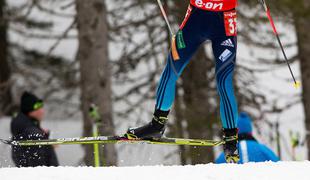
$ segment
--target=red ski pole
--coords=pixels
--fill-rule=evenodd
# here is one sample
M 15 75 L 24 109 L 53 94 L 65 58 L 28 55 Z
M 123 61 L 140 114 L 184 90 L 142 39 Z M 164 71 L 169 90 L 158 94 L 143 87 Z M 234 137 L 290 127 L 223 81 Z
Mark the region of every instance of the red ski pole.
M 260 1 L 264 8 L 266 12 L 274 33 L 276 37 L 281 49 L 286 62 L 288 66 L 289 70 L 294 82 L 294 86 L 295 88 L 299 88 L 301 84 L 300 83 L 299 81 L 296 81 L 296 79 L 294 75 L 290 65 L 286 54 L 283 46 L 278 33 L 274 22 L 271 15 L 269 8 L 266 3 L 265 0 L 260 0 Z

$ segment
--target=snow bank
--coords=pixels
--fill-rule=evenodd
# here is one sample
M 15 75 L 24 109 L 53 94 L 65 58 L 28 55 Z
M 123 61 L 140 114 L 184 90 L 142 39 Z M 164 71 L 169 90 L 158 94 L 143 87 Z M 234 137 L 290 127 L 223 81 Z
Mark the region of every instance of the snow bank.
M 16 180 L 20 179 L 25 180 L 84 180 L 98 179 L 107 180 L 172 180 L 232 180 L 310 180 L 310 161 L 305 161 L 303 162 L 284 162 L 274 163 L 270 162 L 262 163 L 250 163 L 241 165 L 233 164 L 225 164 L 219 165 L 213 164 L 190 166 L 153 166 L 131 167 L 107 167 L 103 168 L 83 167 L 54 167 L 50 168 L 46 167 L 28 168 L 4 168 L 0 169 L 0 180 Z

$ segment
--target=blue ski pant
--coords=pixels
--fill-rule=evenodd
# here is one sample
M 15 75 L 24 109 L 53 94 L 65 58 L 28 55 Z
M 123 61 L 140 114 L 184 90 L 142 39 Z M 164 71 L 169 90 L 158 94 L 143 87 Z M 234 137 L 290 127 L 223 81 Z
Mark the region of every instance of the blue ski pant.
M 237 39 L 236 34 L 233 35 L 227 34 L 227 27 L 229 28 L 231 24 L 226 24 L 225 26 L 224 12 L 216 12 L 206 11 L 190 6 L 185 18 L 181 26 L 176 35 L 176 47 L 180 58 L 178 60 L 174 60 L 172 56 L 172 52 L 169 53 L 166 66 L 161 76 L 159 84 L 157 88 L 156 97 L 156 110 L 167 111 L 171 109 L 175 96 L 176 81 L 200 45 L 207 40 L 211 40 L 216 69 L 216 75 L 217 89 L 220 99 L 220 115 L 223 128 L 228 129 L 237 128 L 237 122 L 238 112 L 237 103 L 234 95 L 233 80 L 233 75 L 236 58 Z

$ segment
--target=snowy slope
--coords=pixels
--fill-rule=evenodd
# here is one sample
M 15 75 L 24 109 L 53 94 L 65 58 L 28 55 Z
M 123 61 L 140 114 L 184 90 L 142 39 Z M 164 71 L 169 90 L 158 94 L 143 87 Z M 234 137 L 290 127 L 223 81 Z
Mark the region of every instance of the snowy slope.
M 155 166 L 133 167 L 113 167 L 103 168 L 81 167 L 65 167 L 49 168 L 45 167 L 29 168 L 4 168 L 0 169 L 0 180 L 19 180 L 17 179 L 27 180 L 87 180 L 96 179 L 109 180 L 171 180 L 175 179 L 180 180 L 254 180 L 310 180 L 310 164 L 309 160 L 304 162 L 285 162 L 273 163 L 269 162 L 263 163 L 250 163 L 242 165 L 230 164 L 226 164 L 218 165 L 212 164 L 192 166 Z

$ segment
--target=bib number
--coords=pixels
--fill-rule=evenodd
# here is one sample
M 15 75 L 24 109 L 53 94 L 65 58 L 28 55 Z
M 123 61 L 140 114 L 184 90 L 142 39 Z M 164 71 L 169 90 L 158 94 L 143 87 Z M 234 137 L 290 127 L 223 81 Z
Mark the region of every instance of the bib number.
M 226 36 L 236 36 L 237 34 L 237 15 L 236 10 L 234 10 L 232 11 L 224 12 L 224 20 L 225 26 Z

